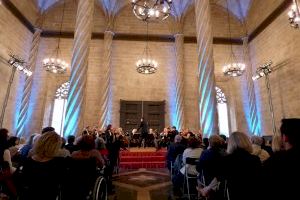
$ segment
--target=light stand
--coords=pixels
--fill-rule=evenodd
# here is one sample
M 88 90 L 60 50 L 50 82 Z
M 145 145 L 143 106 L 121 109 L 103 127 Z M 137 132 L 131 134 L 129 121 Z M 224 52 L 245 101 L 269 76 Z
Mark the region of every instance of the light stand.
M 0 118 L 0 127 L 3 127 L 3 123 L 5 114 L 5 112 L 7 105 L 10 93 L 11 87 L 12 86 L 16 70 L 22 71 L 25 75 L 30 76 L 32 75 L 32 73 L 26 66 L 26 62 L 22 59 L 15 55 L 9 54 L 10 58 L 7 62 L 12 68 L 12 70 L 9 81 L 6 91 L 4 101 L 2 107 Z M 3 58 L 2 60 L 4 60 Z
M 257 80 L 263 77 L 265 77 L 265 82 L 268 93 L 269 108 L 272 121 L 272 127 L 273 135 L 276 135 L 276 130 L 275 119 L 273 106 L 272 99 L 272 95 L 269 78 L 269 75 L 272 71 L 273 70 L 269 67 L 272 65 L 272 61 L 270 61 L 264 64 L 256 70 L 256 75 L 252 77 L 253 81 Z

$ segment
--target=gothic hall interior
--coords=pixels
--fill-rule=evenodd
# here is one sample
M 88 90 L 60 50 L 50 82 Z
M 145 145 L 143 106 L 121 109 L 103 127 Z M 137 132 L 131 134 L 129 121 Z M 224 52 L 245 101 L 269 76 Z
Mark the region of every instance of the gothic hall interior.
M 299 154 L 299 136 L 292 135 L 300 132 L 300 58 L 300 0 L 0 0 L 0 199 L 77 199 L 188 199 L 247 199 L 239 195 L 248 193 L 241 185 L 245 182 L 245 187 L 252 183 L 250 178 L 262 173 L 246 176 L 242 172 L 255 168 L 255 159 L 260 158 L 259 168 L 264 172 L 270 172 L 276 160 L 276 150 L 286 152 L 296 145 L 298 150 L 285 156 L 287 171 L 291 157 Z M 238 151 L 239 162 L 206 165 L 201 163 L 215 146 L 221 145 L 226 158 Z M 221 177 L 211 174 L 217 166 L 228 166 L 228 171 Z M 260 188 L 270 189 L 271 181 Z M 233 181 L 243 176 L 240 185 Z M 79 177 L 74 175 L 82 172 L 89 172 Z M 290 182 L 285 175 L 280 181 Z M 283 186 L 278 191 L 290 191 Z M 264 147 L 267 154 L 259 154 Z M 247 162 L 253 158 L 253 163 L 242 165 Z M 86 183 L 83 189 L 78 182 Z M 14 173 L 20 180 L 15 182 Z M 44 187 L 38 184 L 44 180 Z M 290 199 L 285 195 L 281 199 Z

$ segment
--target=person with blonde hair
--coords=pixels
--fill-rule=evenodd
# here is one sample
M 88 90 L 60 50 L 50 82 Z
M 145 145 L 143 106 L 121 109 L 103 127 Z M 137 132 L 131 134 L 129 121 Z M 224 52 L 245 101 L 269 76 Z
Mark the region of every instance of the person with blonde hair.
M 261 163 L 259 157 L 252 155 L 253 149 L 250 141 L 248 137 L 245 133 L 239 132 L 233 132 L 228 139 L 227 155 L 224 159 L 222 166 L 221 178 L 227 181 L 228 192 L 230 200 L 251 200 L 256 199 L 260 193 L 260 187 Z
M 55 131 L 51 131 L 45 133 L 40 136 L 34 145 L 32 151 L 32 155 L 29 159 L 25 161 L 22 169 L 23 175 L 22 180 L 24 185 L 25 191 L 23 191 L 20 199 L 27 199 L 36 200 L 41 199 L 46 200 L 50 200 L 56 199 L 59 193 L 59 186 L 63 179 L 64 169 L 64 162 L 63 158 L 57 158 L 56 156 L 61 146 L 61 138 Z
M 272 141 L 272 148 L 273 152 L 278 152 L 284 150 L 284 147 L 281 135 L 277 134 L 273 136 Z
M 250 141 L 248 137 L 245 133 L 239 132 L 233 132 L 228 139 L 228 144 L 227 151 L 228 155 L 224 157 L 218 166 L 221 166 L 217 176 L 208 186 L 203 188 L 203 190 L 199 192 L 205 195 L 209 194 L 209 191 L 215 183 L 217 181 L 222 182 L 226 182 L 228 199 L 233 200 L 251 200 L 256 199 L 260 193 L 261 185 L 260 186 L 261 174 L 261 164 L 260 160 L 256 155 L 252 155 L 253 149 Z

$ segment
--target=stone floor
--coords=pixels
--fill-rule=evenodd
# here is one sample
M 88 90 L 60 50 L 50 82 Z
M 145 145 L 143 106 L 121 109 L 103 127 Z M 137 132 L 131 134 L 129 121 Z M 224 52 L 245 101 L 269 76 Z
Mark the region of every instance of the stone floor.
M 164 200 L 173 199 L 171 196 L 172 187 L 169 174 L 166 169 L 140 169 L 132 171 L 122 172 L 114 176 L 114 180 L 113 184 L 115 185 L 115 189 L 116 193 L 109 196 L 109 200 Z

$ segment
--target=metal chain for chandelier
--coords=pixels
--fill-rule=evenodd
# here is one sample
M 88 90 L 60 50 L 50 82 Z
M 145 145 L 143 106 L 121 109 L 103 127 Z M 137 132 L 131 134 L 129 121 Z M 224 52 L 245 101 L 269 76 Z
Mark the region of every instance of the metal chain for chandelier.
M 132 4 L 133 12 L 137 18 L 144 21 L 163 20 L 164 20 L 169 17 L 171 10 L 171 8 L 172 0 L 132 0 Z
M 153 59 L 151 57 L 151 53 L 148 42 L 149 41 L 148 26 L 148 22 L 146 22 L 147 24 L 147 33 L 146 46 L 143 52 L 142 57 L 142 58 L 137 61 L 136 65 L 136 69 L 138 73 L 145 74 L 152 74 L 156 72 L 158 67 L 158 63 Z
M 60 58 L 60 45 L 62 30 L 63 23 L 65 10 L 66 4 L 66 3 L 64 0 L 63 7 L 61 20 L 60 29 L 60 35 L 58 39 L 58 43 L 56 48 L 54 52 L 50 58 L 45 58 L 43 61 L 43 67 L 44 67 L 46 71 L 53 73 L 57 73 L 61 74 L 66 72 L 66 70 L 69 65 L 64 60 Z
M 230 55 L 229 60 L 225 64 L 223 67 L 223 72 L 225 76 L 230 76 L 234 77 L 241 76 L 244 72 L 246 67 L 244 63 L 238 62 L 233 50 L 232 37 L 230 20 L 229 5 L 228 0 L 226 0 L 227 12 L 228 26 L 229 30 L 230 48 Z

